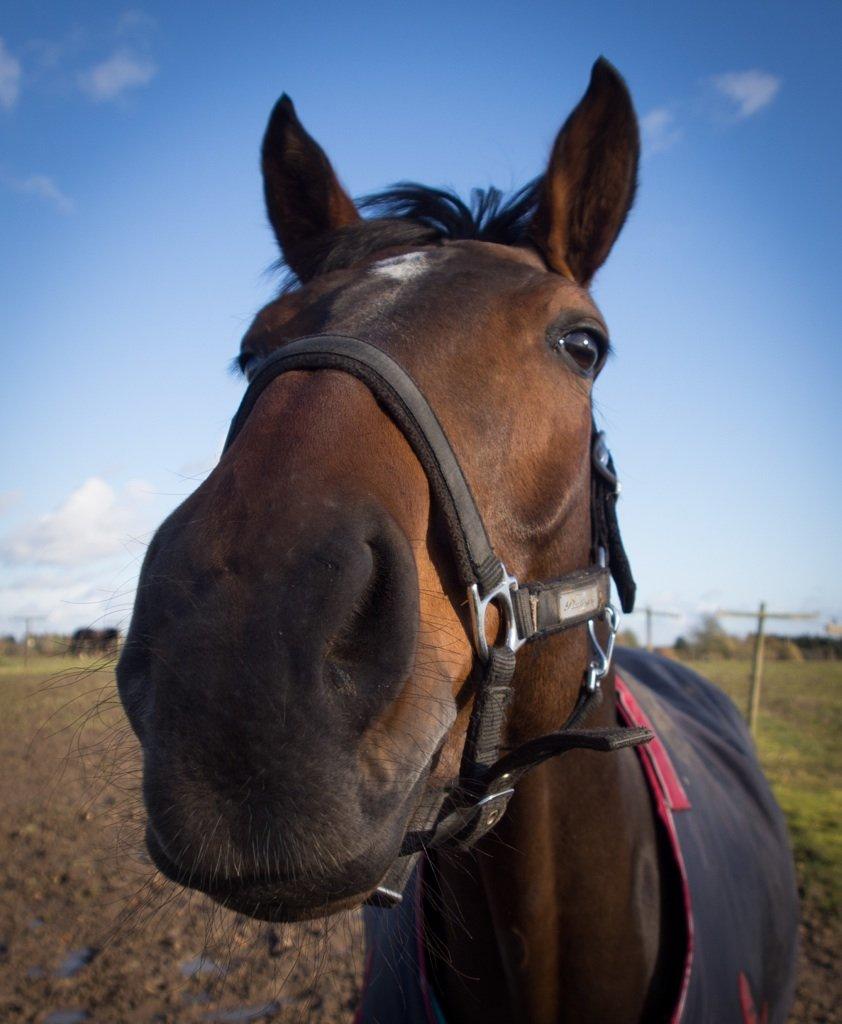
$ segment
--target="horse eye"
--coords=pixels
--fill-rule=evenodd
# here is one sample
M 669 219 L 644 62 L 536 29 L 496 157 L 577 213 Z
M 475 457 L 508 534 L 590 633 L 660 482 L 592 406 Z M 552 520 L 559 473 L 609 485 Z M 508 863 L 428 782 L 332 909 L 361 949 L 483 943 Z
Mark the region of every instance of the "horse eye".
M 561 337 L 556 343 L 557 348 L 561 351 L 579 372 L 586 375 L 591 375 L 596 369 L 600 361 L 602 353 L 601 346 L 595 335 L 590 331 L 579 329 L 570 332 Z

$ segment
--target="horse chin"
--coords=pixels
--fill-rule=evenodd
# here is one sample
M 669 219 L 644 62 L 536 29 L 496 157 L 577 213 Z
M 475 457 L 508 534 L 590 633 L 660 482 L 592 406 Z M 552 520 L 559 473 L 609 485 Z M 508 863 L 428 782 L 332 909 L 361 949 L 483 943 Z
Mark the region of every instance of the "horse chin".
M 293 903 L 286 897 L 273 896 L 270 889 L 258 894 L 250 896 L 240 895 L 211 895 L 216 902 L 228 909 L 255 919 L 275 923 L 291 923 L 325 918 L 341 912 L 359 907 L 370 894 L 370 891 L 347 898 L 318 903 Z
M 165 877 L 179 885 L 202 892 L 226 908 L 255 919 L 277 923 L 302 921 L 322 918 L 360 906 L 376 888 L 377 881 L 362 882 L 358 879 L 348 879 L 345 884 L 336 880 L 321 884 L 277 877 L 245 878 L 230 876 L 205 876 L 183 867 L 169 856 L 151 824 L 147 824 L 146 845 L 154 865 Z

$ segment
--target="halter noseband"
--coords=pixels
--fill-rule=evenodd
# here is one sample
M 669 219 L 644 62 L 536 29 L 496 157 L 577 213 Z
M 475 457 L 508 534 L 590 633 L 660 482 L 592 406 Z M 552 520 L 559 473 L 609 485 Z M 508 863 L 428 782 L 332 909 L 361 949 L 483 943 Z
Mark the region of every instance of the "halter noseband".
M 383 351 L 360 339 L 337 335 L 316 335 L 297 339 L 264 359 L 253 377 L 231 424 L 224 451 L 232 444 L 260 395 L 275 378 L 288 371 L 328 369 L 344 371 L 365 384 L 405 436 L 426 473 L 434 497 L 443 514 L 460 579 L 468 594 L 478 679 L 457 783 L 446 790 L 426 789 L 398 855 L 369 902 L 386 907 L 397 904 L 420 852 L 446 844 L 468 849 L 502 818 L 519 779 L 538 764 L 572 749 L 614 750 L 647 742 L 653 737 L 647 729 L 625 727 L 581 729 L 575 727 L 601 702 L 601 682 L 609 669 L 619 618 L 610 601 L 610 574 L 614 575 L 624 612 L 633 608 L 635 587 L 617 524 L 615 505 L 620 488 L 603 433 L 592 430 L 591 504 L 593 565 L 549 582 L 519 583 L 496 556 L 462 469 L 435 414 L 418 386 L 401 366 Z M 591 651 L 576 706 L 558 731 L 530 740 L 501 756 L 501 740 L 518 649 L 524 644 L 585 623 Z M 499 642 L 489 646 L 485 629 L 486 614 L 490 605 L 497 606 L 502 625 Z M 606 624 L 609 637 L 604 649 L 597 636 L 597 622 Z

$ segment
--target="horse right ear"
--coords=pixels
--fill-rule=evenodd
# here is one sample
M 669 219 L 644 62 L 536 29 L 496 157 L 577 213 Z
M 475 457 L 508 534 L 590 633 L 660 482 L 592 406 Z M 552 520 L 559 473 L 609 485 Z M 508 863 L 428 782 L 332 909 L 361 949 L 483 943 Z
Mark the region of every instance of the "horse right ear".
M 606 258 L 625 220 L 634 199 L 639 150 L 638 124 L 630 96 L 622 78 L 609 62 L 601 57 L 593 67 L 589 87 L 556 139 L 546 173 L 539 183 L 537 208 L 528 234 L 552 269 L 586 287 Z
M 287 264 L 300 280 L 307 280 L 313 273 L 313 254 L 322 238 L 338 229 L 355 224 L 361 219 L 352 200 L 341 185 L 325 153 L 301 125 L 291 99 L 284 93 L 272 111 L 262 145 L 262 166 L 267 214 Z

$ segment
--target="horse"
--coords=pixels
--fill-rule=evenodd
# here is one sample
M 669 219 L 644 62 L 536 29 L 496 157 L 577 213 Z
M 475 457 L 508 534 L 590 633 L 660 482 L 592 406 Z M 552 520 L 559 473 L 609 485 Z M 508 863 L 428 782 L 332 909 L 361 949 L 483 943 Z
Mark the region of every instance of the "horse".
M 97 630 L 89 627 L 82 627 L 73 632 L 69 646 L 69 652 L 78 657 L 95 654 L 116 654 L 119 648 L 120 634 L 119 628 L 111 627 Z
M 250 383 L 218 465 L 157 530 L 143 562 L 130 629 L 116 669 L 120 698 L 142 748 L 147 848 L 160 872 L 243 914 L 268 921 L 304 921 L 364 905 L 368 950 L 358 1021 L 553 1024 L 557 1022 L 783 1022 L 793 997 L 798 905 L 787 832 L 736 709 L 710 682 L 657 655 L 612 649 L 618 619 L 610 600 L 610 572 L 627 610 L 635 588 L 616 522 L 617 473 L 592 413 L 592 388 L 610 353 L 608 328 L 588 289 L 630 213 L 636 187 L 640 137 L 632 100 L 620 73 L 600 58 L 583 97 L 557 135 L 544 174 L 506 200 L 498 190 L 475 191 L 470 206 L 452 193 L 404 182 L 355 204 L 285 94 L 273 108 L 262 144 L 264 201 L 290 279 L 247 328 L 236 363 Z

